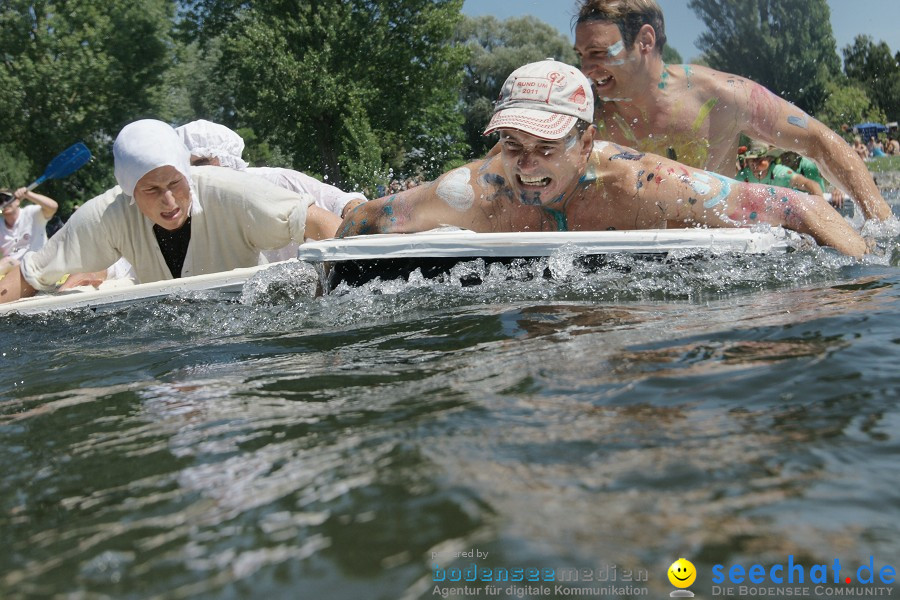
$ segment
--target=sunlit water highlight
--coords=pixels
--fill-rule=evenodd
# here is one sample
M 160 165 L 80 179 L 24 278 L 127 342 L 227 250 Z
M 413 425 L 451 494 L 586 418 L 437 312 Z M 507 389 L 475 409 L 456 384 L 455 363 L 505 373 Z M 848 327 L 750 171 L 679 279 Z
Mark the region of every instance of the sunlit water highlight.
M 379 281 L 312 298 L 308 270 L 266 274 L 248 284 L 240 298 L 201 294 L 106 309 L 3 318 L 0 416 L 0 595 L 4 598 L 432 598 L 434 567 L 522 567 L 647 569 L 649 596 L 664 597 L 672 590 L 664 572 L 678 556 L 690 558 L 701 572 L 693 591 L 708 598 L 713 564 L 799 562 L 900 563 L 898 359 L 900 355 L 900 246 L 896 231 L 881 229 L 879 255 L 859 262 L 813 248 L 773 257 L 708 257 L 652 263 L 619 256 L 606 268 L 586 273 L 566 250 L 540 264 L 461 265 L 444 280 Z M 453 558 L 454 553 L 474 549 L 488 558 Z M 461 284 L 474 271 L 485 281 L 476 287 Z

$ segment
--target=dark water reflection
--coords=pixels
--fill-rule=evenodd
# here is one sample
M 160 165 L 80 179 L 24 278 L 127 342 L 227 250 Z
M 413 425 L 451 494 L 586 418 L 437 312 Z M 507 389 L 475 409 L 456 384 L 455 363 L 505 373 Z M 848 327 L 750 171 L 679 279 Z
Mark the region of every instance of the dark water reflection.
M 324 298 L 242 304 L 209 297 L 173 299 L 107 311 L 5 318 L 0 409 L 0 536 L 0 589 L 3 597 L 130 598 L 431 598 L 433 565 L 452 566 L 647 569 L 649 594 L 661 598 L 671 590 L 664 573 L 674 559 L 686 555 L 701 571 L 693 591 L 708 597 L 713 564 L 799 562 L 900 563 L 897 424 L 900 277 L 889 261 L 862 265 L 830 255 L 646 265 L 629 264 L 587 277 L 562 260 L 551 283 L 507 272 L 474 289 L 447 282 L 382 283 Z M 488 554 L 487 559 L 454 558 L 472 548 Z

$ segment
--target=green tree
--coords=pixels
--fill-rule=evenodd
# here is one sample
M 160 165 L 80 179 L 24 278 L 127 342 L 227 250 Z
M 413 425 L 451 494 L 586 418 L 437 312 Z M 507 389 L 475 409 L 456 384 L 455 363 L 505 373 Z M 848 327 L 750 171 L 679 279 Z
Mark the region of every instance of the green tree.
M 483 156 L 496 141 L 481 135 L 493 112 L 493 104 L 499 96 L 503 83 L 512 71 L 525 64 L 551 57 L 573 65 L 578 63 L 570 41 L 553 27 L 533 17 L 511 18 L 501 21 L 491 16 L 470 18 L 465 16 L 457 28 L 456 41 L 470 52 L 465 67 L 462 88 L 462 98 L 465 116 L 465 135 L 473 157 Z
M 698 45 L 712 68 L 747 77 L 767 87 L 775 93 L 796 104 L 811 114 L 819 111 L 826 98 L 826 83 L 840 72 L 840 63 L 830 23 L 830 11 L 826 0 L 690 0 L 689 5 L 709 29 L 700 36 Z
M 851 140 L 853 136 L 851 129 L 853 125 L 863 122 L 884 122 L 884 113 L 876 106 L 871 101 L 864 90 L 856 84 L 832 82 L 827 85 L 828 97 L 821 110 L 816 114 L 816 118 L 833 130 L 843 132 L 844 139 Z
M 662 57 L 663 61 L 667 64 L 683 64 L 683 59 L 679 52 L 668 44 L 663 49 Z
M 62 181 L 49 181 L 40 190 L 60 201 L 64 209 L 109 187 L 113 184 L 110 142 L 124 124 L 139 117 L 150 116 L 168 119 L 172 114 L 168 70 L 177 61 L 170 32 L 173 26 L 174 4 L 169 0 L 148 0 L 138 4 L 117 0 L 100 3 L 89 0 L 9 0 L 0 4 L 0 28 L 4 33 L 4 43 L 0 53 L 0 83 L 4 92 L 0 105 L 0 122 L 4 123 L 5 148 L 0 150 L 1 171 L 10 172 L 18 159 L 15 177 L 28 173 L 26 180 L 37 177 L 52 157 L 76 141 L 84 140 L 97 158 L 92 164 Z M 19 179 L 17 186 L 31 182 Z
M 889 46 L 883 41 L 877 44 L 868 35 L 859 35 L 854 39 L 854 43 L 843 48 L 844 68 L 847 77 L 864 88 L 873 102 L 890 117 L 895 119 L 900 117 L 900 65 L 898 65 L 898 57 L 892 56 Z
M 439 171 L 455 150 L 446 143 L 447 136 L 460 139 L 457 96 L 446 91 L 458 89 L 464 52 L 450 43 L 463 0 L 275 0 L 237 3 L 230 0 L 201 0 L 185 4 L 183 31 L 196 31 L 201 48 L 211 47 L 217 37 L 220 55 L 213 76 L 229 83 L 230 89 L 219 90 L 220 105 L 224 107 L 222 121 L 234 127 L 251 127 L 261 141 L 286 152 L 295 168 L 321 175 L 330 183 L 348 188 L 373 184 L 389 167 L 409 171 L 429 162 L 422 157 L 436 157 L 435 170 Z M 428 114 L 430 121 L 426 124 L 421 117 Z

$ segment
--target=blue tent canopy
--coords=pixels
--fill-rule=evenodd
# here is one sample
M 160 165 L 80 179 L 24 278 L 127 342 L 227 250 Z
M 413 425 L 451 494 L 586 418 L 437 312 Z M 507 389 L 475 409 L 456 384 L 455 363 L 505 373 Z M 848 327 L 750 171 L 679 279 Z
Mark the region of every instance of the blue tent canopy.
M 865 123 L 858 124 L 853 127 L 856 129 L 873 129 L 879 132 L 884 132 L 888 130 L 886 126 L 879 123 L 869 122 Z
M 867 141 L 870 137 L 875 136 L 879 133 L 888 132 L 888 127 L 879 123 L 868 122 L 855 125 L 853 129 L 862 137 L 864 141 Z

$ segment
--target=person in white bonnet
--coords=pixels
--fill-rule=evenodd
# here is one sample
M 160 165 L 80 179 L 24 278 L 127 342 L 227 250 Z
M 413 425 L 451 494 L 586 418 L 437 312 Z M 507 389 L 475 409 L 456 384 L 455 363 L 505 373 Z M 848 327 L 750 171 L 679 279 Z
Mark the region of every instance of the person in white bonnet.
M 326 184 L 304 173 L 285 168 L 251 167 L 241 158 L 245 144 L 240 135 L 226 126 L 205 120 L 199 119 L 175 128 L 191 154 L 191 164 L 195 166 L 209 165 L 226 167 L 259 176 L 279 186 L 301 193 L 308 193 L 314 197 L 316 205 L 341 217 L 367 199 L 363 194 L 355 192 L 345 192 L 334 186 Z
M 91 273 L 105 269 L 123 257 L 132 264 L 140 283 L 219 272 L 257 265 L 260 251 L 282 247 L 291 242 L 333 237 L 339 218 L 312 204 L 312 199 L 239 172 L 223 169 L 191 169 L 189 152 L 171 126 L 157 120 L 145 119 L 125 125 L 114 143 L 115 176 L 119 185 L 83 204 L 41 250 L 25 254 L 19 266 L 0 281 L 0 302 L 8 302 L 43 291 L 55 291 L 57 282 L 67 273 Z
M 191 155 L 190 161 L 193 166 L 218 166 L 240 171 L 260 177 L 278 186 L 313 198 L 316 206 L 329 211 L 340 217 L 347 211 L 367 200 L 361 193 L 348 193 L 295 170 L 284 168 L 251 167 L 241 158 L 245 145 L 243 138 L 234 131 L 223 125 L 206 120 L 200 119 L 175 128 Z M 293 243 L 281 248 L 262 252 L 260 263 L 275 262 L 296 257 L 298 245 Z
M 813 236 L 818 242 L 857 257 L 867 252 L 866 243 L 822 197 L 773 186 L 739 182 L 659 156 L 602 141 L 594 142 L 593 110 L 594 100 L 590 81 L 575 67 L 550 59 L 521 66 L 507 78 L 485 135 L 499 132 L 500 154 L 476 161 L 442 175 L 432 183 L 363 204 L 347 215 L 338 232 L 340 237 L 373 233 L 409 233 L 449 225 L 480 232 L 629 230 L 663 228 L 668 219 L 694 226 L 735 227 L 763 224 L 782 225 Z

